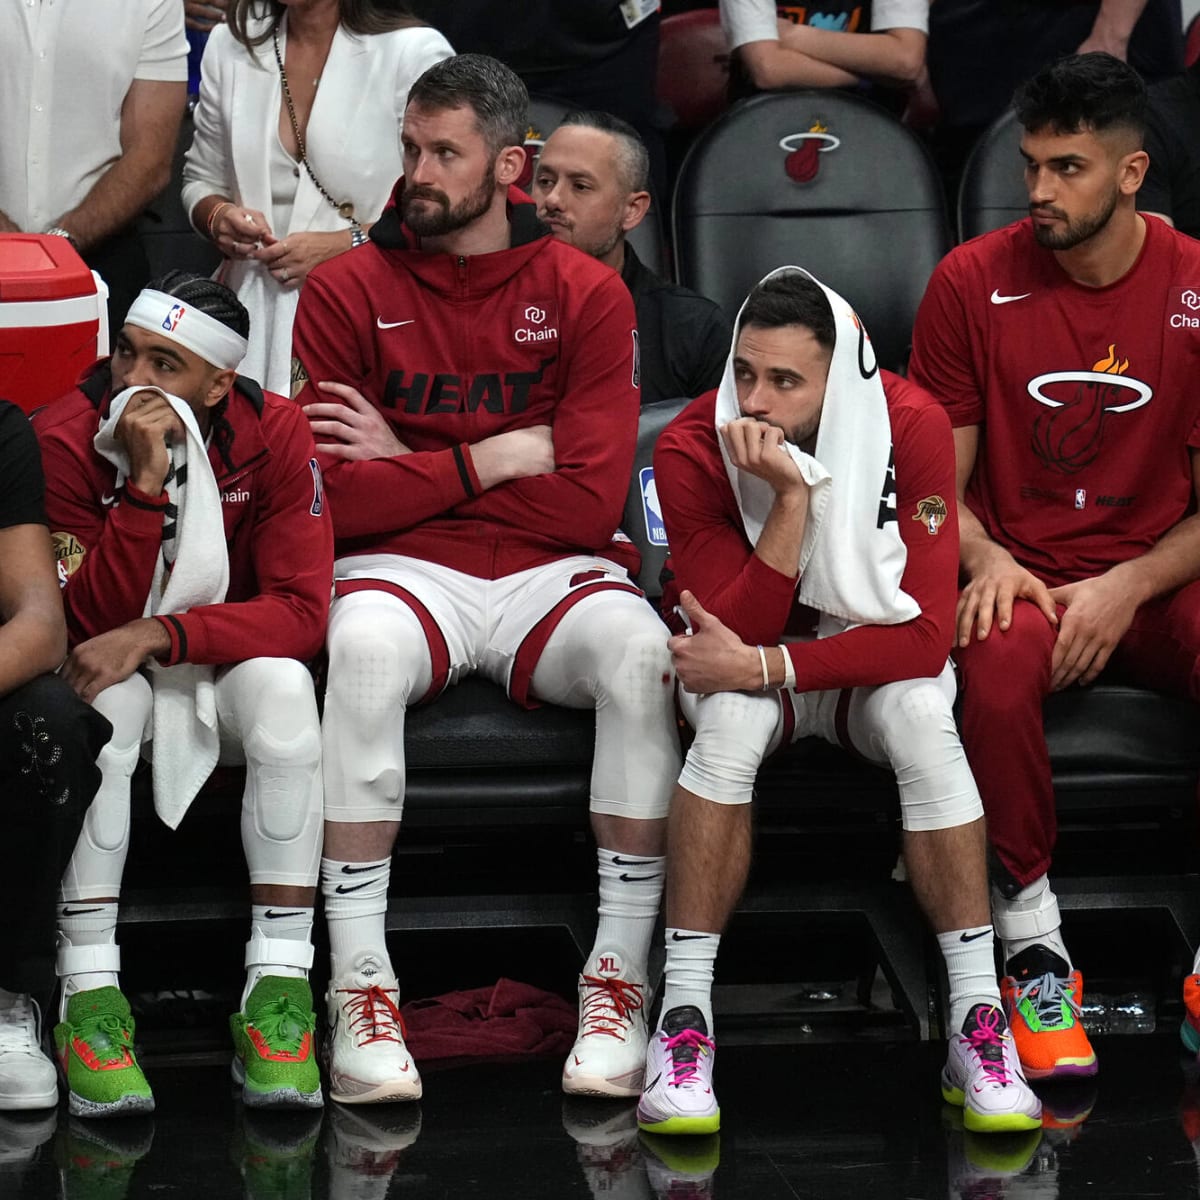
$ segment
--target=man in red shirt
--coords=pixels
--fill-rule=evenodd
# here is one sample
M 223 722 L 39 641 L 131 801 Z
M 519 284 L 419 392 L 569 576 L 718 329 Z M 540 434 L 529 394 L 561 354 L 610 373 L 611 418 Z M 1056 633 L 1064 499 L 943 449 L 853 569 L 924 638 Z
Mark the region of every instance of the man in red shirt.
M 174 271 L 140 293 L 116 337 L 115 355 L 89 369 L 75 391 L 41 411 L 34 420 L 45 464 L 47 513 L 57 557 L 71 651 L 61 673 L 73 689 L 113 723 L 113 736 L 98 756 L 102 782 L 60 887 L 58 971 L 63 986 L 55 1038 L 73 1116 L 104 1117 L 151 1111 L 155 1102 L 133 1051 L 134 1021 L 118 980 L 120 956 L 115 940 L 119 892 L 129 843 L 131 779 L 145 741 L 153 739 L 154 799 L 159 816 L 174 829 L 217 761 L 247 764 L 241 833 L 251 882 L 252 918 L 241 1010 L 233 1015 L 234 1071 L 246 1104 L 258 1107 L 321 1107 L 322 1101 L 308 970 L 312 961 L 311 929 L 321 834 L 322 791 L 319 725 L 312 678 L 304 664 L 321 649 L 329 603 L 333 541 L 309 428 L 292 403 L 237 375 L 250 317 L 229 288 L 199 276 Z
M 638 1123 L 653 1133 L 708 1133 L 720 1125 L 711 1079 L 715 1049 L 710 991 L 718 944 L 750 865 L 751 791 L 763 756 L 800 736 L 821 735 L 895 771 L 901 801 L 905 859 L 915 892 L 938 936 L 950 980 L 950 1047 L 941 1086 L 947 1101 L 964 1106 L 966 1128 L 983 1132 L 1038 1128 L 1041 1110 L 1011 1051 L 994 972 L 987 899 L 982 808 L 950 712 L 955 685 L 948 659 L 954 615 L 958 537 L 953 497 L 953 449 L 946 417 L 925 392 L 878 368 L 861 323 L 845 301 L 796 268 L 781 268 L 753 289 L 739 317 L 734 348 L 721 387 L 692 403 L 662 434 L 655 452 L 655 474 L 678 595 L 691 632 L 670 641 L 686 716 L 696 729 L 670 810 L 665 989 L 660 1024 L 650 1045 Z
M 512 186 L 523 168 L 528 95 L 510 69 L 483 55 L 459 55 L 430 68 L 411 88 L 401 135 L 406 174 L 366 245 L 314 270 L 302 293 L 294 333 L 294 377 L 324 460 L 337 541 L 336 591 L 329 632 L 329 679 L 323 729 L 327 799 L 323 887 L 332 948 L 330 1095 L 343 1103 L 419 1098 L 422 1084 L 404 1044 L 397 1008 L 398 984 L 384 937 L 390 858 L 404 803 L 404 711 L 473 671 L 500 683 L 518 704 L 537 700 L 597 710 L 591 808 L 600 869 L 600 924 L 579 983 L 580 1033 L 563 1069 L 566 1092 L 630 1097 L 639 1094 L 645 1054 L 646 959 L 661 895 L 664 818 L 679 760 L 665 628 L 626 573 L 637 557 L 617 530 L 630 481 L 637 426 L 639 373 L 633 304 L 619 275 L 549 235 L 528 197 Z
M 1142 146 L 1146 91 L 1135 72 L 1108 54 L 1073 56 L 1040 71 L 1016 96 L 1031 217 L 957 247 L 936 269 L 916 319 L 911 377 L 943 403 L 954 427 L 962 536 L 956 658 L 964 676 L 963 741 L 981 789 L 999 868 L 993 880 L 993 910 L 1006 964 L 1003 988 L 1023 1064 L 1032 1077 L 1095 1073 L 1095 1057 L 1079 1020 L 1082 983 L 1062 940 L 1058 905 L 1046 879 L 1056 834 L 1055 806 L 1041 708 L 1046 693 L 1091 683 L 1109 663 L 1129 680 L 1200 699 L 1200 518 L 1194 515 L 1200 460 L 1200 245 L 1134 208 L 1148 160 Z M 1185 1042 L 1200 1048 L 1200 986 L 1191 976 Z

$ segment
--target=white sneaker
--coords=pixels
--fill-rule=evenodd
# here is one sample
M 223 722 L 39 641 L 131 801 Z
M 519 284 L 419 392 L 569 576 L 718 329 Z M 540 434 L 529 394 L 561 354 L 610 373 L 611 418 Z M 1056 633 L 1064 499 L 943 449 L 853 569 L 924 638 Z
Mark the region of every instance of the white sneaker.
M 356 1107 L 332 1106 L 328 1127 L 331 1133 L 325 1140 L 329 1174 L 328 1195 L 343 1200 L 384 1200 L 406 1149 L 415 1143 L 421 1131 L 422 1112 L 418 1104 Z
M 960 1032 L 949 1039 L 947 1062 L 942 1073 L 942 1095 L 947 1102 L 962 1107 L 964 1129 L 978 1133 L 1009 1133 L 1040 1129 L 1042 1124 L 1042 1103 L 1026 1081 L 1003 1009 L 980 1002 L 971 1008 Z
M 421 1078 L 404 1042 L 404 1025 L 398 1009 L 398 979 L 372 954 L 361 955 L 350 973 L 331 980 L 326 997 L 328 1013 L 328 1033 L 325 1051 L 328 1064 L 331 1099 L 341 1103 L 374 1103 L 420 1099 L 422 1092 Z
M 711 1134 L 719 1131 L 721 1113 L 711 1084 L 715 1057 L 715 1041 L 709 1037 L 705 1018 L 698 1008 L 689 1005 L 675 1008 L 664 1015 L 661 1028 L 651 1037 L 645 1068 L 646 1085 L 638 1105 L 638 1125 L 645 1132 L 664 1134 Z
M 581 975 L 578 982 L 579 1020 L 577 1039 L 565 1062 L 562 1075 L 562 1088 L 568 1094 L 628 1098 L 640 1095 L 644 1076 L 647 1035 L 644 1011 L 645 983 L 632 983 L 623 978 L 624 962 L 616 952 L 605 952 L 594 957 L 594 973 Z
M 7 992 L 0 988 L 0 1111 L 30 1110 L 55 1107 L 59 1099 L 55 1066 L 40 1046 L 41 1016 L 37 1004 L 27 995 Z

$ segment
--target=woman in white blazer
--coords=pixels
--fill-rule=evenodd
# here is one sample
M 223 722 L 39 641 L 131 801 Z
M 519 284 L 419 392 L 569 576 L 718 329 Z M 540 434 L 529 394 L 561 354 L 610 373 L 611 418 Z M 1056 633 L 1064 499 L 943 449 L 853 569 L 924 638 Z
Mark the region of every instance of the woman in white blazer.
M 184 166 L 183 202 L 194 227 L 217 244 L 225 258 L 216 276 L 236 291 L 251 316 L 250 347 L 240 369 L 268 389 L 288 396 L 291 390 L 291 332 L 300 287 L 312 267 L 363 242 L 402 171 L 399 131 L 409 87 L 426 68 L 454 52 L 441 33 L 372 0 L 231 0 L 226 24 L 216 27 L 205 50 L 194 138 Z

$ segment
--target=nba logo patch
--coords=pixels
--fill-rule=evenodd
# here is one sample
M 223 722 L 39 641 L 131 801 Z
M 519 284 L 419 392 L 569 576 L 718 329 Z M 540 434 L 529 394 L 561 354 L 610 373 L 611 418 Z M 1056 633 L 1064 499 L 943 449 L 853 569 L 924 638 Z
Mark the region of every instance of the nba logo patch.
M 162 328 L 169 332 L 173 332 L 176 328 L 182 316 L 186 310 L 185 306 L 180 304 L 174 304 L 162 323 Z
M 655 483 L 653 467 L 643 467 L 639 473 L 639 477 L 643 502 L 643 511 L 648 542 L 654 546 L 667 547 L 668 543 Z
M 310 458 L 308 465 L 312 474 L 314 491 L 313 498 L 310 508 L 310 515 L 318 517 L 322 514 L 324 505 L 322 473 L 316 458 Z
M 1082 488 L 1078 488 L 1075 492 L 1075 509 L 1080 510 L 1084 509 L 1086 504 L 1086 490 Z

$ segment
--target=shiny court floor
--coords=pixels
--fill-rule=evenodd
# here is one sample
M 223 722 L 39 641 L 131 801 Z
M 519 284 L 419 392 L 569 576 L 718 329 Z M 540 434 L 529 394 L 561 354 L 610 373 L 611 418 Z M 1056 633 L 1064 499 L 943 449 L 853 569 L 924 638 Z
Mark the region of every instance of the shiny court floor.
M 187 1063 L 147 1060 L 159 1107 L 153 1119 L 82 1123 L 59 1113 L 0 1120 L 0 1197 L 81 1200 L 205 1197 L 257 1200 L 421 1200 L 446 1197 L 531 1198 L 786 1200 L 797 1198 L 1008 1200 L 1200 1198 L 1200 1090 L 1173 1037 L 1158 1035 L 1096 1038 L 1102 1073 L 1094 1087 L 1046 1090 L 1047 1128 L 1029 1135 L 988 1138 L 964 1132 L 938 1094 L 939 1047 L 911 1042 L 731 1046 L 722 1050 L 716 1073 L 725 1127 L 720 1135 L 694 1141 L 638 1136 L 630 1104 L 566 1100 L 557 1089 L 557 1063 L 543 1060 L 427 1070 L 421 1105 L 345 1108 L 334 1105 L 313 1116 L 253 1116 L 233 1099 L 225 1066 L 212 1054 Z

